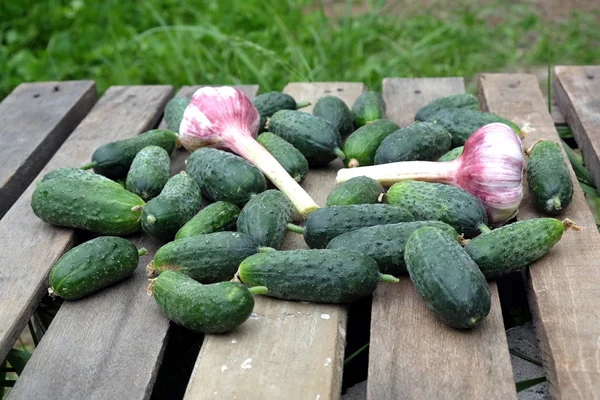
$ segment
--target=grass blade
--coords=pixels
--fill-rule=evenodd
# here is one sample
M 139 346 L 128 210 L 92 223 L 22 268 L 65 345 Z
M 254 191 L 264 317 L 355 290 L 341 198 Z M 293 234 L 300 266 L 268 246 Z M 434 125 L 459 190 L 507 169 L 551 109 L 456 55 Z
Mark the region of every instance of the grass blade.
M 541 367 L 542 367 L 542 363 L 525 354 L 513 349 L 510 349 L 509 352 L 510 353 L 520 358 L 530 362 Z
M 360 348 L 344 360 L 344 365 L 351 361 L 354 358 L 367 348 L 370 344 L 371 343 L 367 343 Z
M 31 356 L 31 353 L 13 348 L 7 355 L 7 360 L 10 365 L 14 368 L 17 375 L 20 375 Z
M 546 377 L 537 377 L 539 378 L 535 378 L 516 382 L 516 392 L 520 392 L 538 384 L 546 381 Z
M 28 322 L 28 327 L 34 343 L 34 346 L 37 347 L 39 342 L 33 325 L 31 319 Z
M 573 133 L 569 126 L 556 126 L 556 129 L 561 139 L 570 139 L 574 138 Z
M 561 140 L 563 146 L 576 175 L 579 180 L 591 186 L 595 187 L 593 179 L 590 172 L 583 166 L 583 163 L 579 156 L 563 141 Z

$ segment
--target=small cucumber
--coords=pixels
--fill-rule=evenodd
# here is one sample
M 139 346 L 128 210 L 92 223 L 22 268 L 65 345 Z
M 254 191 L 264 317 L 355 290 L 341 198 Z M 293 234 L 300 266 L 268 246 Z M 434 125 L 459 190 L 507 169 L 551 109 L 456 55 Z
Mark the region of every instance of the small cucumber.
M 82 170 L 81 168 L 69 167 L 62 167 L 53 170 L 49 172 L 43 176 L 40 182 L 43 182 L 50 179 L 58 178 L 73 177 L 73 178 L 86 177 L 93 179 L 97 178 L 98 181 L 103 182 L 108 181 L 115 182 L 105 177 L 86 170 Z
M 453 149 L 449 151 L 440 157 L 437 161 L 441 162 L 452 161 L 456 159 L 463 153 L 464 147 L 465 146 L 461 146 Z
M 212 148 L 200 148 L 192 153 L 187 161 L 186 172 L 195 179 L 204 194 L 213 201 L 225 201 L 241 207 L 250 199 L 251 195 L 263 192 L 268 186 L 265 178 L 258 168 L 241 157 L 224 151 Z
M 179 129 L 185 110 L 191 101 L 190 98 L 184 97 L 175 97 L 169 101 L 165 107 L 164 114 L 164 118 L 166 122 L 168 129 L 174 132 L 178 133 Z
M 469 256 L 456 240 L 445 232 L 429 225 L 418 229 L 411 235 L 406 244 L 404 257 L 410 277 L 419 295 L 425 302 L 427 306 L 440 320 L 454 328 L 472 328 L 482 321 L 489 313 L 491 305 L 491 293 L 485 278 L 474 261 Z
M 270 132 L 264 132 L 257 136 L 257 141 L 266 148 L 288 173 L 292 178 L 298 182 L 300 182 L 305 178 L 308 173 L 309 167 L 308 162 L 302 153 L 291 144 L 280 137 Z
M 343 100 L 336 96 L 327 96 L 319 98 L 313 110 L 313 115 L 323 118 L 336 128 L 343 137 L 347 136 L 353 132 L 354 128 L 354 118 L 351 111 Z
M 147 233 L 160 239 L 167 240 L 172 240 L 178 230 L 196 214 L 200 210 L 202 201 L 200 189 L 194 180 L 183 171 L 169 179 L 159 196 L 156 197 L 149 201 L 143 209 L 141 221 L 143 230 Z
M 236 227 L 236 223 L 240 210 L 236 205 L 226 202 L 220 201 L 209 205 L 200 211 L 179 230 L 175 236 L 176 240 L 199 235 L 222 231 L 235 231 Z
M 257 96 L 252 100 L 252 102 L 260 114 L 260 125 L 259 132 L 262 132 L 266 130 L 266 124 L 268 119 L 279 110 L 294 110 L 305 107 L 311 104 L 310 102 L 305 102 L 297 103 L 293 97 L 285 93 L 274 91 L 272 92 L 264 93 Z
M 152 145 L 158 146 L 164 148 L 170 156 L 176 146 L 178 140 L 177 136 L 173 131 L 158 129 L 152 130 L 131 138 L 109 143 L 98 148 L 93 154 L 90 162 L 81 167 L 83 169 L 92 169 L 97 173 L 112 179 L 125 178 L 137 153 L 145 147 Z
M 386 196 L 389 204 L 399 205 L 405 208 L 418 220 L 436 220 L 444 222 L 452 226 L 458 233 L 462 233 L 467 237 L 474 237 L 480 233 L 489 231 L 487 217 L 484 207 L 477 198 L 463 189 L 449 185 L 416 181 L 403 181 L 395 184 L 389 189 Z
M 352 178 L 347 181 L 336 186 L 332 191 L 327 198 L 326 206 L 342 205 L 365 204 L 375 204 L 380 202 L 385 190 L 381 184 L 372 178 L 362 176 Z
M 160 194 L 170 177 L 170 157 L 166 150 L 157 146 L 147 146 L 138 152 L 134 159 L 128 172 L 125 186 L 127 190 L 140 196 L 144 201 L 148 201 Z
M 352 113 L 353 113 L 356 126 L 359 127 L 369 124 L 376 120 L 386 118 L 386 105 L 380 93 L 373 91 L 368 91 L 362 93 L 355 101 L 352 107 Z
M 415 116 L 415 121 L 426 121 L 431 114 L 441 109 L 456 108 L 467 108 L 475 110 L 480 110 L 480 104 L 477 98 L 470 94 L 456 94 L 436 99 L 420 109 Z
M 552 141 L 547 140 L 543 140 L 535 143 L 527 152 L 529 156 L 527 166 L 527 176 L 528 186 L 536 207 L 541 211 L 551 215 L 558 214 L 568 207 L 571 202 L 574 190 L 570 172 L 564 158 L 560 145 Z
M 133 274 L 138 264 L 139 257 L 147 252 L 144 248 L 139 250 L 129 241 L 120 237 L 108 236 L 102 236 L 88 241 L 75 247 L 63 255 L 55 264 L 50 274 L 49 281 L 49 292 L 51 296 L 57 296 L 70 300 L 79 299 L 126 278 Z
M 429 122 L 419 122 L 400 129 L 388 136 L 382 141 L 375 154 L 375 164 L 382 164 L 403 161 L 431 161 L 436 160 L 450 149 L 452 141 L 452 136 L 443 126 Z
M 391 134 L 399 129 L 398 125 L 387 119 L 379 119 L 354 131 L 346 140 L 344 144 L 343 150 L 346 157 L 346 165 L 351 168 L 362 166 L 366 166 L 373 165 L 376 152 L 382 141 Z
M 205 333 L 223 333 L 233 330 L 247 320 L 252 312 L 254 305 L 253 295 L 266 293 L 267 287 L 257 287 L 249 289 L 237 282 L 223 282 L 206 285 L 200 284 L 183 274 L 176 271 L 167 271 L 150 283 L 148 291 L 154 298 L 157 304 L 168 318 L 175 323 L 193 331 Z
M 372 294 L 379 281 L 394 282 L 399 281 L 392 276 L 380 274 L 376 262 L 368 256 L 360 252 L 341 250 L 290 250 L 261 253 L 249 257 L 240 263 L 239 272 L 240 280 L 250 286 L 265 286 L 269 288 L 268 296 L 289 300 L 294 300 L 324 303 L 347 303 Z

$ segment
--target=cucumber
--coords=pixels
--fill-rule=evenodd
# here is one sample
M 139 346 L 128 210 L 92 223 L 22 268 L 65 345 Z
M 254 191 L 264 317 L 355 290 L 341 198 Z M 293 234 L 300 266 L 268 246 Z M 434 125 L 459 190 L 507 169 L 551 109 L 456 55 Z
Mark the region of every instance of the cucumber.
M 175 97 L 169 101 L 165 107 L 164 114 L 164 118 L 167 125 L 168 129 L 174 132 L 178 133 L 179 129 L 185 110 L 189 104 L 191 100 L 186 97 Z
M 236 223 L 240 210 L 236 205 L 226 202 L 220 201 L 209 205 L 200 211 L 179 230 L 175 236 L 175 240 L 199 235 L 222 231 L 234 231 L 236 228 Z
M 31 206 L 35 215 L 43 221 L 54 225 L 80 229 L 98 233 L 104 235 L 125 235 L 137 232 L 140 228 L 140 216 L 145 203 L 139 196 L 127 191 L 120 184 L 101 176 L 83 171 L 82 173 L 67 174 L 61 176 L 55 173 L 53 177 L 42 181 L 37 184 L 31 199 Z
M 73 300 L 81 298 L 126 278 L 133 274 L 138 264 L 139 257 L 147 252 L 144 248 L 139 250 L 129 241 L 120 237 L 108 236 L 102 236 L 88 241 L 77 246 L 65 253 L 56 263 L 51 270 L 49 280 L 49 292 L 52 297 L 58 296 L 68 300 Z
M 373 258 L 377 263 L 381 272 L 387 274 L 396 275 L 403 274 L 407 272 L 404 260 L 404 250 L 406 242 L 413 232 L 423 226 L 432 226 L 448 233 L 454 240 L 458 240 L 459 236 L 455 229 L 445 223 L 438 221 L 416 221 L 414 222 L 405 222 L 394 224 L 390 224 L 367 227 L 345 233 L 332 239 L 327 246 L 327 249 L 353 250 L 362 252 Z
M 368 166 L 374 164 L 375 153 L 383 140 L 391 134 L 399 129 L 398 125 L 387 119 L 379 119 L 354 131 L 346 140 L 344 144 L 343 151 L 346 157 L 346 166 L 353 168 L 360 166 Z
M 225 201 L 241 207 L 250 199 L 251 195 L 263 192 L 268 186 L 265 178 L 258 168 L 241 157 L 224 151 L 211 148 L 200 148 L 192 153 L 187 161 L 186 172 L 195 179 L 205 196 L 214 201 Z
M 477 198 L 463 189 L 449 185 L 416 181 L 402 181 L 391 186 L 386 195 L 389 204 L 401 205 L 411 213 L 416 220 L 436 220 L 444 222 L 452 226 L 458 233 L 462 233 L 467 237 L 474 237 L 480 233 L 489 231 L 487 217 L 484 207 Z
M 253 294 L 264 294 L 267 289 L 263 287 L 258 287 L 249 289 L 237 282 L 223 282 L 205 285 L 199 283 L 181 273 L 174 271 L 167 271 L 149 285 L 149 292 L 163 312 L 171 321 L 193 331 L 205 333 L 223 333 L 233 330 L 247 320 L 252 312 L 254 305 Z
M 541 211 L 551 215 L 555 215 L 566 209 L 571 202 L 574 190 L 570 172 L 564 158 L 560 145 L 554 142 L 547 140 L 543 140 L 535 143 L 528 151 L 527 176 L 528 186 L 535 205 Z
M 362 176 L 352 178 L 347 181 L 336 186 L 332 191 L 327 198 L 326 203 L 327 206 L 342 205 L 365 204 L 375 204 L 380 202 L 385 190 L 381 184 L 372 178 Z
M 89 169 L 93 168 L 94 172 L 115 180 L 126 176 L 137 153 L 145 147 L 152 145 L 156 145 L 165 149 L 170 156 L 176 146 L 178 140 L 177 136 L 173 131 L 158 129 L 145 132 L 132 138 L 117 141 L 106 144 L 96 149 L 92 155 L 91 162 L 86 164 L 81 167 L 83 169 Z
M 248 235 L 242 233 L 223 231 L 189 237 L 170 242 L 161 247 L 156 253 L 154 259 L 146 268 L 147 273 L 150 278 L 159 275 L 168 270 L 175 270 L 181 272 L 202 283 L 209 283 L 232 279 L 241 261 L 259 251 L 259 247 L 256 241 Z
M 484 276 L 475 263 L 457 241 L 445 232 L 435 227 L 427 226 L 418 229 L 411 235 L 406 244 L 404 257 L 410 277 L 419 295 L 425 302 L 427 306 L 440 320 L 454 328 L 472 328 L 482 321 L 489 313 L 491 305 L 491 292 Z
M 354 118 L 351 111 L 343 100 L 336 96 L 327 96 L 319 98 L 313 110 L 313 115 L 323 118 L 336 128 L 343 137 L 347 136 L 353 132 L 354 128 Z
M 341 150 L 342 142 L 340 134 L 335 127 L 328 123 L 325 119 L 303 112 L 288 110 L 282 110 L 275 113 L 270 119 L 268 125 L 268 130 L 292 144 L 295 147 L 305 156 L 310 166 L 324 166 L 339 156 L 343 160 L 345 157 Z
M 442 162 L 448 161 L 452 161 L 458 158 L 462 153 L 464 149 L 464 146 L 460 146 L 453 149 L 452 149 L 440 157 L 437 161 Z
M 362 253 L 354 251 L 321 249 L 323 250 L 296 250 L 269 252 L 256 254 L 247 258 L 239 266 L 239 279 L 248 286 L 265 286 L 269 288 L 268 296 L 289 300 L 294 300 L 324 303 L 347 303 L 372 294 L 379 281 L 397 282 L 397 278 L 380 274 L 376 262 L 368 256 Z
M 163 240 L 172 240 L 178 230 L 196 214 L 200 210 L 202 201 L 200 189 L 195 181 L 183 171 L 169 179 L 159 196 L 156 197 L 149 201 L 143 209 L 141 221 L 143 230 L 149 234 Z
M 75 178 L 82 177 L 88 177 L 91 179 L 96 179 L 101 182 L 108 181 L 115 182 L 101 175 L 95 174 L 91 172 L 80 168 L 70 167 L 62 167 L 53 170 L 49 172 L 43 176 L 40 182 L 43 182 L 50 179 L 59 178 L 71 177 Z
M 270 132 L 265 132 L 258 135 L 257 140 L 260 144 L 264 146 L 282 166 L 295 181 L 300 182 L 305 178 L 308 173 L 309 167 L 308 162 L 302 153 L 291 144 L 280 137 Z
M 447 152 L 451 148 L 452 138 L 451 134 L 442 126 L 429 122 L 420 122 L 400 129 L 388 136 L 382 141 L 375 154 L 375 164 L 382 164 L 403 161 L 434 161 Z
M 497 122 L 503 123 L 511 127 L 516 134 L 520 136 L 521 132 L 518 126 L 509 120 L 492 113 L 466 108 L 456 108 L 452 109 L 441 109 L 429 115 L 427 120 L 439 124 L 448 130 L 452 136 L 452 147 L 463 146 L 466 141 L 476 130 L 485 125 Z
M 294 208 L 292 204 L 284 194 L 277 190 L 267 190 L 267 191 L 254 195 L 241 211 L 237 220 L 237 231 L 247 234 L 256 240 L 259 245 L 267 247 L 278 248 L 281 246 L 286 230 L 287 224 L 291 222 L 294 212 Z
M 279 110 L 295 110 L 310 105 L 310 102 L 305 102 L 297 103 L 293 97 L 285 93 L 274 91 L 272 92 L 264 93 L 257 96 L 252 100 L 252 102 L 260 114 L 260 125 L 259 132 L 262 132 L 266 130 L 266 124 L 268 119 Z
M 386 105 L 380 93 L 373 91 L 368 91 L 362 93 L 355 101 L 352 107 L 352 112 L 354 116 L 354 120 L 357 127 L 361 127 L 371 123 L 376 120 L 386 118 Z
M 133 161 L 127 175 L 126 184 L 126 189 L 140 196 L 144 201 L 148 201 L 160 194 L 170 177 L 170 157 L 166 150 L 157 146 L 147 146 L 138 152 Z
M 415 121 L 426 121 L 431 114 L 441 109 L 458 108 L 466 108 L 476 110 L 480 110 L 480 104 L 478 99 L 474 96 L 470 94 L 466 94 L 457 94 L 439 98 L 434 100 L 419 110 L 414 117 Z

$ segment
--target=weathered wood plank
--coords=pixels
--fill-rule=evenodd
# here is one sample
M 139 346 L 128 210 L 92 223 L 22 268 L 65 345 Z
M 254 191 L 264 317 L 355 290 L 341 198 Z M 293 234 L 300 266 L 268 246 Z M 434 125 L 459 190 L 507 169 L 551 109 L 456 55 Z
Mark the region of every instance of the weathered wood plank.
M 598 356 L 598 344 L 600 340 L 600 321 L 598 314 L 600 299 L 597 294 L 600 283 L 600 271 L 597 266 L 600 259 L 600 236 L 579 185 L 575 184 L 575 191 L 572 203 L 559 217 L 568 217 L 584 228 L 579 232 L 566 232 L 561 240 L 548 255 L 539 260 L 529 268 L 529 301 L 532 310 L 552 398 L 571 399 L 589 399 L 598 397 L 600 385 L 600 360 Z M 542 138 L 558 141 L 558 136 L 534 76 L 522 74 L 484 74 L 480 81 L 480 98 L 488 109 L 512 120 L 520 126 L 527 124 L 529 131 L 523 142 L 525 148 Z M 593 107 L 594 92 L 583 90 L 568 95 L 581 108 Z M 536 209 L 526 193 L 518 214 L 519 219 L 543 217 Z M 574 114 L 567 111 L 567 120 L 573 120 Z M 561 74 L 561 78 L 565 84 L 568 77 Z M 600 96 L 597 91 L 595 97 L 600 105 Z M 571 169 L 572 180 L 577 183 L 575 175 Z M 588 122 L 595 117 L 589 113 Z M 584 73 L 580 76 L 587 81 Z M 596 75 L 600 80 L 600 71 Z
M 239 328 L 228 334 L 206 336 L 186 393 L 186 399 L 315 399 L 340 399 L 347 312 L 346 307 L 320 304 L 305 304 L 298 302 L 289 302 L 258 296 L 253 316 Z M 284 90 L 298 101 L 309 101 L 315 104 L 319 97 L 329 94 L 337 95 L 350 105 L 366 87 L 361 83 L 289 83 Z M 335 184 L 335 173 L 343 164 L 339 161 L 330 164 L 328 168 L 311 170 L 303 186 L 318 204 L 324 205 L 327 196 Z M 287 249 L 307 248 L 301 236 L 288 232 L 283 247 Z M 301 111 L 312 111 L 311 107 Z
M 44 223 L 33 214 L 30 205 L 30 198 L 35 186 L 34 181 L 0 222 L 0 252 L 2 259 L 0 266 L 0 281 L 2 288 L 0 294 L 0 360 L 4 358 L 22 330 L 35 307 L 43 295 L 47 287 L 47 274 L 54 263 L 72 244 L 75 230 L 55 227 Z M 52 169 L 67 166 L 77 166 L 89 161 L 91 155 L 97 147 L 109 141 L 133 135 L 144 131 L 156 125 L 163 106 L 173 92 L 171 86 L 140 86 L 136 87 L 113 87 L 109 89 L 49 162 L 37 179 Z
M 0 161 L 0 219 L 4 215 L 21 194 L 29 185 L 68 136 L 89 111 L 97 100 L 97 95 L 94 81 L 68 81 L 58 82 L 23 83 L 13 90 L 0 104 Z
M 376 291 L 373 300 L 372 310 L 368 384 L 368 399 L 376 400 L 395 399 L 479 399 L 484 398 L 505 399 L 516 398 L 515 389 L 497 289 L 493 282 L 490 286 L 492 293 L 492 308 L 486 320 L 474 330 L 462 331 L 451 328 L 439 321 L 426 307 L 409 278 L 405 275 L 397 285 L 381 284 Z M 464 92 L 463 79 L 455 78 L 408 79 L 386 78 L 383 82 L 383 94 L 388 110 L 388 117 L 403 126 L 411 123 L 418 109 L 437 97 Z

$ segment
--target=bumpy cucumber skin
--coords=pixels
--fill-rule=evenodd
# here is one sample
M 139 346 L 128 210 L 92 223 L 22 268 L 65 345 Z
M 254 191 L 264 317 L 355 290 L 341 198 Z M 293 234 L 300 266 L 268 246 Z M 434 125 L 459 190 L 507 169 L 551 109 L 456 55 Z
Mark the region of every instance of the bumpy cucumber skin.
M 252 197 L 242 210 L 237 220 L 237 231 L 247 234 L 256 240 L 259 245 L 265 247 L 280 248 L 285 234 L 287 230 L 286 225 L 291 222 L 294 212 L 294 208 L 292 204 L 286 196 L 278 190 L 268 190 Z
M 300 182 L 305 178 L 308 173 L 309 167 L 308 162 L 302 153 L 291 144 L 280 137 L 270 132 L 265 132 L 258 135 L 257 140 L 260 144 L 264 146 L 282 166 L 295 181 Z
M 80 169 L 82 168 L 68 167 L 62 167 L 53 170 L 49 172 L 43 176 L 40 182 L 43 182 L 50 179 L 59 178 L 66 178 L 73 177 L 71 178 L 88 177 L 91 179 L 97 178 L 98 181 L 103 182 L 108 181 L 115 182 L 101 175 L 95 174 L 90 171 Z
M 296 110 L 297 104 L 294 98 L 286 93 L 274 91 L 274 92 L 263 93 L 255 97 L 252 102 L 260 114 L 260 125 L 259 132 L 264 132 L 266 129 L 266 125 L 267 119 L 280 110 Z
M 240 264 L 239 275 L 241 281 L 250 286 L 268 286 L 269 290 L 267 296 L 283 299 L 327 303 L 347 303 L 373 293 L 379 280 L 379 270 L 375 261 L 365 254 L 354 251 L 321 249 L 323 250 L 294 250 L 260 253 L 249 257 Z
M 143 230 L 147 233 L 160 239 L 167 240 L 172 240 L 178 230 L 196 214 L 200 210 L 202 201 L 200 189 L 195 181 L 188 175 L 184 171 L 170 178 L 160 194 L 148 202 L 144 208 L 141 221 Z
M 157 146 L 148 146 L 138 152 L 134 159 L 128 172 L 125 186 L 127 190 L 136 194 L 146 201 L 158 196 L 166 184 L 170 177 L 170 157 L 166 150 Z
M 430 115 L 441 109 L 456 108 L 466 108 L 476 110 L 480 110 L 480 104 L 477 98 L 470 94 L 455 94 L 434 100 L 419 110 L 415 116 L 415 121 L 426 121 Z
M 354 116 L 355 123 L 357 127 L 361 127 L 370 123 L 376 120 L 381 119 L 386 117 L 386 105 L 381 94 L 378 92 L 372 91 L 368 91 L 361 94 L 355 101 L 352 107 L 352 112 Z
M 325 119 L 337 129 L 340 134 L 344 137 L 352 133 L 354 129 L 354 118 L 351 111 L 343 100 L 336 96 L 327 96 L 319 98 L 313 110 L 313 115 L 318 116 Z
M 382 185 L 374 179 L 362 176 L 352 178 L 347 181 L 336 186 L 332 191 L 327 198 L 326 206 L 341 205 L 366 204 L 375 204 L 380 202 L 380 197 L 385 191 Z
M 439 221 L 416 221 L 382 225 L 363 228 L 350 232 L 345 233 L 331 240 L 326 249 L 333 249 L 352 250 L 359 251 L 373 258 L 377 263 L 381 272 L 387 274 L 398 275 L 407 273 L 406 265 L 404 261 L 404 249 L 407 241 L 413 232 L 423 226 L 430 226 L 435 227 L 449 234 L 454 240 L 458 240 L 458 234 L 455 229 L 449 225 Z
M 175 270 L 181 272 L 202 283 L 209 283 L 232 279 L 240 263 L 247 257 L 258 252 L 258 243 L 251 237 L 243 233 L 224 231 L 189 237 L 167 243 L 158 250 L 148 270 L 150 275 L 163 273 L 168 270 Z
M 105 144 L 97 149 L 92 156 L 91 161 L 97 165 L 92 169 L 97 173 L 112 179 L 118 179 L 126 176 L 133 161 L 137 153 L 145 147 L 152 145 L 156 145 L 165 149 L 170 156 L 176 146 L 177 140 L 177 136 L 173 131 L 159 129 L 149 131 L 135 137 Z
M 346 140 L 344 144 L 343 150 L 346 157 L 344 161 L 347 166 L 355 167 L 373 165 L 376 152 L 382 141 L 391 134 L 399 129 L 398 125 L 387 119 L 379 119 L 354 131 Z
M 179 128 L 185 111 L 191 100 L 186 97 L 175 97 L 169 101 L 165 107 L 164 114 L 164 118 L 166 122 L 168 129 L 177 133 L 179 132 Z
M 404 207 L 418 220 L 439 220 L 452 226 L 458 233 L 462 233 L 467 237 L 477 236 L 480 232 L 478 227 L 482 224 L 487 224 L 487 217 L 484 207 L 478 199 L 463 189 L 449 185 L 416 181 L 402 181 L 391 186 L 386 195 L 388 203 Z
M 75 247 L 63 255 L 54 266 L 50 274 L 49 285 L 53 294 L 69 300 L 73 300 L 81 298 L 132 275 L 138 264 L 138 251 L 132 243 L 123 238 L 111 236 L 103 236 L 88 241 Z
M 213 201 L 225 201 L 241 207 L 250 199 L 251 195 L 263 192 L 267 187 L 266 179 L 262 173 L 252 164 L 241 157 L 221 150 L 210 148 L 200 148 L 192 153 L 187 161 L 186 172 L 195 179 L 204 194 Z
M 376 164 L 382 164 L 403 161 L 415 161 L 417 160 L 430 161 L 436 160 L 450 149 L 452 141 L 452 136 L 443 126 L 429 122 L 420 122 L 400 129 L 385 138 L 377 149 L 374 160 Z
M 470 240 L 464 249 L 477 264 L 487 279 L 494 279 L 531 264 L 549 252 L 554 245 L 560 240 L 564 232 L 564 225 L 559 221 L 552 218 L 537 218 L 517 222 L 497 228 L 487 233 Z
M 180 229 L 175 236 L 176 240 L 199 235 L 222 231 L 234 231 L 236 228 L 236 222 L 241 209 L 233 204 L 221 201 L 210 204 L 199 212 Z
M 231 331 L 248 319 L 254 307 L 254 299 L 249 290 L 242 284 L 235 282 L 223 282 L 205 285 L 199 283 L 181 273 L 174 271 L 167 271 L 158 277 L 154 283 L 152 291 L 155 301 L 169 319 L 177 324 L 194 331 L 206 333 L 221 333 Z
M 297 148 L 306 158 L 310 166 L 323 166 L 334 160 L 338 156 L 333 152 L 336 148 L 341 149 L 342 145 L 341 135 L 334 126 L 328 123 L 325 119 L 303 112 L 291 110 L 282 110 L 277 112 L 270 118 L 268 126 L 269 131 L 279 136 Z
M 426 226 L 418 229 L 411 235 L 406 244 L 404 257 L 410 277 L 419 295 L 425 301 L 428 308 L 442 321 L 452 327 L 461 329 L 472 328 L 480 322 L 488 315 L 491 305 L 491 292 L 484 276 L 479 269 L 477 265 L 457 242 L 445 232 L 433 227 Z
M 85 171 L 81 174 L 63 175 L 44 180 L 38 183 L 32 195 L 31 206 L 35 215 L 45 222 L 55 225 L 81 229 L 105 235 L 125 235 L 137 232 L 140 228 L 140 222 L 141 208 L 146 204 L 139 196 L 127 191 L 117 183 L 109 179 Z
M 464 149 L 464 146 L 460 146 L 453 149 L 449 151 L 440 157 L 437 161 L 441 162 L 452 161 L 458 158 L 462 153 Z
M 304 239 L 307 245 L 311 248 L 325 248 L 330 241 L 341 234 L 369 226 L 414 221 L 413 215 L 403 207 L 385 204 L 362 204 L 356 205 L 323 207 L 314 211 L 306 218 L 304 226 Z
M 551 215 L 555 215 L 566 209 L 571 202 L 573 194 L 573 182 L 567 165 L 563 157 L 562 151 L 559 144 L 548 140 L 544 140 L 534 145 L 532 150 L 529 155 L 527 166 L 527 176 L 528 186 L 536 207 L 543 212 Z

